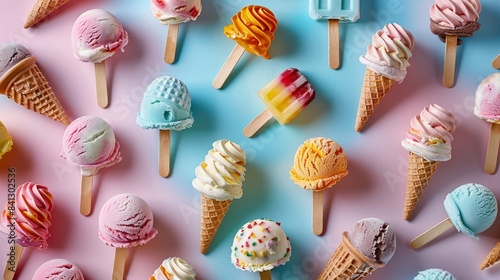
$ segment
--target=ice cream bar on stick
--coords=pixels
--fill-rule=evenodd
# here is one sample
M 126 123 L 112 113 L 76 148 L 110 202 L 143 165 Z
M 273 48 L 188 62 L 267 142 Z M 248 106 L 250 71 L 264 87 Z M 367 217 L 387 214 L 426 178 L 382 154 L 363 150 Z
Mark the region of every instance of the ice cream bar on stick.
M 323 202 L 323 191 L 331 187 L 348 174 L 347 169 L 347 158 L 341 146 L 334 141 L 324 137 L 317 137 L 306 140 L 297 150 L 294 159 L 294 163 L 290 172 L 290 178 L 299 186 L 305 189 L 313 191 L 312 229 L 314 234 L 319 235 L 323 234 L 323 213 L 324 209 Z
M 297 68 L 288 68 L 258 92 L 258 95 L 265 104 L 267 108 L 263 111 L 243 129 L 243 134 L 247 137 L 251 137 L 268 121 L 273 117 L 282 125 L 286 124 L 295 118 L 315 97 L 315 91 L 313 87 Z
M 36 0 L 36 1 L 25 22 L 23 27 L 26 29 L 31 27 L 35 25 L 41 21 L 53 12 L 68 2 L 70 0 Z
M 49 228 L 52 224 L 51 219 L 51 212 L 53 208 L 53 197 L 46 186 L 39 185 L 32 182 L 27 182 L 17 187 L 15 194 L 15 199 L 7 201 L 5 208 L 0 215 L 0 231 L 8 236 L 12 236 L 11 231 L 15 231 L 14 254 L 14 264 L 7 262 L 3 275 L 3 280 L 11 280 L 14 278 L 22 252 L 25 247 L 31 247 L 43 250 L 48 247 L 47 241 L 50 236 Z M 15 210 L 12 210 L 12 205 L 15 205 Z
M 265 7 L 255 5 L 251 5 L 245 7 L 232 17 L 232 24 L 224 27 L 224 34 L 229 38 L 237 42 L 233 50 L 216 76 L 213 82 L 213 87 L 219 89 L 222 87 L 244 52 L 247 51 L 255 55 L 270 59 L 268 51 L 274 38 L 274 33 L 277 27 L 277 20 L 272 11 Z
M 445 42 L 445 53 L 443 75 L 443 85 L 449 88 L 453 86 L 455 77 L 456 51 L 457 44 L 461 44 L 461 40 L 457 37 L 468 37 L 472 36 L 473 32 L 479 29 L 481 25 L 477 22 L 482 7 L 479 0 L 437 0 L 430 8 L 430 26 L 431 32 L 439 36 L 440 40 Z
M 474 114 L 478 117 L 491 123 L 490 130 L 490 134 L 487 149 L 485 164 L 485 172 L 489 174 L 495 173 L 497 167 L 497 163 L 500 140 L 500 73 L 495 73 L 490 75 L 481 82 L 476 91 L 475 98 Z
M 153 15 L 159 20 L 161 24 L 169 25 L 167 35 L 164 58 L 165 62 L 171 64 L 175 61 L 177 44 L 178 38 L 179 24 L 196 20 L 202 9 L 201 0 L 151 0 L 150 2 Z
M 128 44 L 128 34 L 124 29 L 120 21 L 115 16 L 108 12 L 101 9 L 93 9 L 85 12 L 78 17 L 73 26 L 71 35 L 74 54 L 76 58 L 83 62 L 89 62 L 94 63 L 98 106 L 105 109 L 109 103 L 105 60 L 110 57 L 118 50 L 124 51 L 124 47 Z
M 359 0 L 309 0 L 309 14 L 312 19 L 319 20 L 328 20 L 328 48 L 329 66 L 333 69 L 338 69 L 341 63 L 340 52 L 340 41 L 339 22 L 354 22 L 358 20 L 360 15 L 360 4 Z
M 92 194 L 93 176 L 97 174 L 100 169 L 113 165 L 121 161 L 120 147 L 119 143 L 116 139 L 113 131 L 109 124 L 101 118 L 93 116 L 82 116 L 74 121 L 68 126 L 63 135 L 63 149 L 60 155 L 70 163 L 80 168 L 82 177 L 81 184 L 81 189 L 80 210 L 81 214 L 87 216 L 91 213 L 92 205 Z
M 410 242 L 410 247 L 416 250 L 424 246 L 445 232 L 454 227 L 459 231 L 473 238 L 478 239 L 477 235 L 487 229 L 492 225 L 496 218 L 498 210 L 497 201 L 495 195 L 485 186 L 475 183 L 469 183 L 460 186 L 447 195 L 444 201 L 444 206 L 447 213 L 448 217 L 433 227 L 417 237 Z
M 145 129 L 159 129 L 159 174 L 163 177 L 168 177 L 170 173 L 170 130 L 182 130 L 191 127 L 194 121 L 191 111 L 191 99 L 186 85 L 180 80 L 176 78 L 168 76 L 162 76 L 155 79 L 147 88 L 142 101 L 140 111 L 137 116 L 136 123 L 141 127 Z

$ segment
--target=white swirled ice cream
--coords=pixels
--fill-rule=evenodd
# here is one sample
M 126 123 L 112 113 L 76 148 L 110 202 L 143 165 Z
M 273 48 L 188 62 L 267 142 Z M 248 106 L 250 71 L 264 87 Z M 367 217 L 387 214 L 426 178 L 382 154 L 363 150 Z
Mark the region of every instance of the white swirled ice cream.
M 160 266 L 160 267 L 155 270 L 153 274 L 148 280 L 195 280 L 196 274 L 192 266 L 187 263 L 184 259 L 177 257 L 171 257 L 164 260 Z

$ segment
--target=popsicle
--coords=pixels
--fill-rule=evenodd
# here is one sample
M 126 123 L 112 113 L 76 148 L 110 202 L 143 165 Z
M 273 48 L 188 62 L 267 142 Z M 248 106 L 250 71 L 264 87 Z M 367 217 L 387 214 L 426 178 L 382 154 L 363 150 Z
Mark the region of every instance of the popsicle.
M 217 89 L 221 88 L 243 54 L 245 50 L 255 55 L 261 56 L 267 59 L 271 59 L 268 50 L 274 37 L 274 33 L 277 27 L 277 20 L 272 11 L 265 7 L 255 5 L 251 5 L 245 7 L 232 17 L 232 24 L 224 27 L 224 34 L 229 38 L 236 41 L 236 44 L 229 56 L 213 81 L 213 87 Z
M 341 63 L 340 54 L 339 22 L 354 22 L 358 20 L 360 15 L 360 4 L 359 0 L 309 0 L 309 14 L 312 19 L 319 20 L 328 20 L 328 48 L 329 66 L 333 69 L 338 69 Z
M 492 225 L 496 218 L 498 210 L 497 201 L 495 195 L 485 186 L 475 183 L 469 183 L 460 186 L 447 195 L 444 201 L 444 206 L 447 213 L 448 217 L 427 231 L 417 237 L 410 242 L 410 247 L 414 249 L 419 249 L 445 232 L 454 227 L 459 231 L 472 238 L 478 239 L 477 235 L 487 229 Z
M 267 107 L 254 119 L 244 128 L 243 133 L 246 137 L 251 137 L 268 121 L 273 117 L 282 125 L 286 124 L 295 118 L 315 97 L 315 90 L 302 73 L 297 68 L 288 68 L 258 92 L 258 95 Z

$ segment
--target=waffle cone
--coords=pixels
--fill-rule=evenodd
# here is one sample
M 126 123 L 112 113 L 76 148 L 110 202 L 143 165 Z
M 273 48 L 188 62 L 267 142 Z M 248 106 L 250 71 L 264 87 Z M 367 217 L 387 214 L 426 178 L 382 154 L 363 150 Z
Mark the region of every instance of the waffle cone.
M 420 198 L 424 190 L 427 186 L 433 174 L 436 170 L 439 162 L 430 162 L 426 160 L 426 159 L 411 152 L 409 152 L 408 167 L 408 175 L 406 191 L 404 214 L 404 219 L 408 220 Z
M 334 279 L 339 280 L 362 280 L 374 270 L 385 265 L 383 264 L 374 262 L 370 260 L 352 246 L 344 231 L 342 235 L 342 241 L 317 279 L 320 280 L 330 280 Z
M 201 217 L 200 240 L 200 252 L 205 253 L 210 245 L 218 229 L 228 210 L 232 200 L 219 201 L 210 198 L 202 194 Z
M 490 252 L 486 258 L 485 258 L 480 266 L 481 271 L 482 270 L 486 268 L 488 268 L 493 265 L 499 261 L 500 261 L 500 241 L 498 241 L 494 247 Z
M 26 108 L 39 113 L 67 125 L 71 122 L 70 121 L 62 106 L 61 106 L 52 89 L 36 64 L 36 60 L 34 56 L 30 56 L 17 64 L 0 78 L 0 93 L 6 94 L 8 98 L 13 100 L 18 104 Z
M 36 1 L 29 15 L 25 22 L 24 27 L 26 29 L 36 24 L 57 9 L 68 2 L 70 0 L 36 0 Z
M 379 74 L 367 68 L 366 70 L 359 103 L 355 126 L 355 131 L 359 132 L 363 127 L 387 93 L 395 81 Z

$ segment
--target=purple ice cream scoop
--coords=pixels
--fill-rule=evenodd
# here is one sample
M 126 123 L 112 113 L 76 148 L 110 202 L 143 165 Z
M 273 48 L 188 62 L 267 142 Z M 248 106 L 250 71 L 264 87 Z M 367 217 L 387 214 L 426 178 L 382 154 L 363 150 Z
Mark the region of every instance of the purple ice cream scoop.
M 31 56 L 31 53 L 23 46 L 19 44 L 15 43 L 5 43 L 0 45 L 0 77 L 2 76 L 14 66 L 21 61 Z

